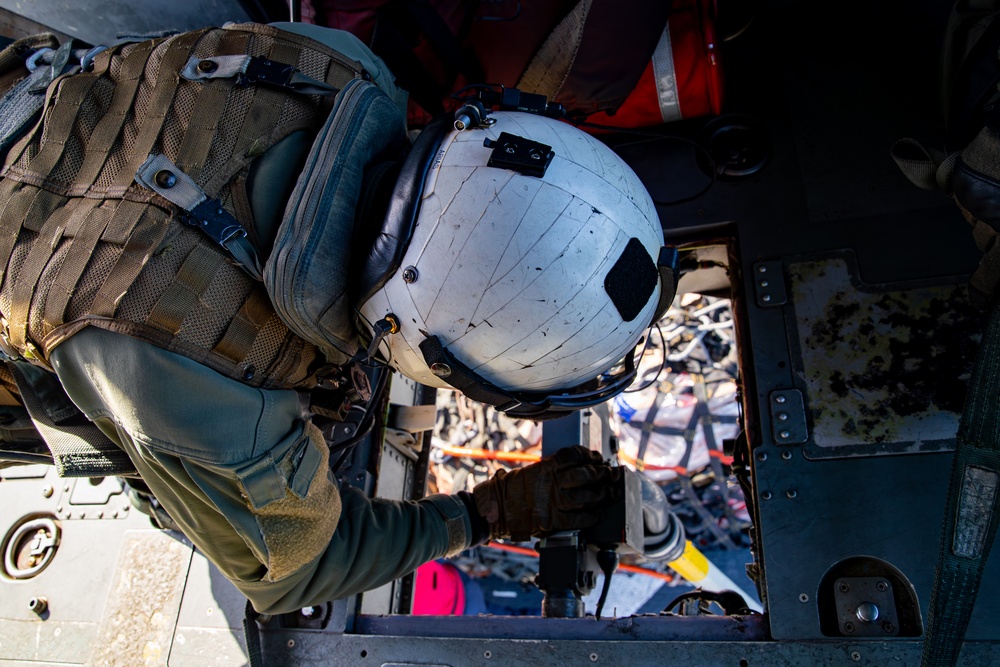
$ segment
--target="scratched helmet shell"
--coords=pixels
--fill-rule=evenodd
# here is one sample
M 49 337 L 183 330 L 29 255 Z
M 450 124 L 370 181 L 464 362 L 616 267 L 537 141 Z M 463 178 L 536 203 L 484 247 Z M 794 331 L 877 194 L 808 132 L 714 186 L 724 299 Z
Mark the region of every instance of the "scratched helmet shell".
M 440 142 L 426 176 L 414 228 L 399 269 L 360 309 L 368 323 L 391 316 L 399 330 L 387 336 L 388 362 L 402 374 L 418 382 L 440 388 L 456 386 L 475 398 L 463 385 L 469 378 L 503 392 L 556 393 L 595 379 L 629 355 L 663 302 L 668 304 L 674 293 L 673 277 L 665 285 L 662 263 L 663 231 L 650 196 L 632 169 L 601 141 L 564 122 L 537 115 L 515 112 L 494 112 L 492 126 L 449 131 Z

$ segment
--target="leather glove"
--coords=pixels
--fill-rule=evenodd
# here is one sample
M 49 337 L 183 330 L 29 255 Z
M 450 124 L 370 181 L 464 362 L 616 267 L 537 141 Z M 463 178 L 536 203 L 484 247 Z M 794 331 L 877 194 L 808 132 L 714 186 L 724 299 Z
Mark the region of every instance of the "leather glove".
M 618 485 L 612 483 L 617 470 L 605 464 L 599 453 L 580 446 L 562 448 L 554 454 L 524 468 L 498 471 L 491 479 L 476 486 L 473 493 L 477 510 L 489 525 L 490 538 L 508 537 L 516 541 L 527 541 L 531 537 L 564 530 L 580 530 L 597 522 L 600 508 L 615 499 L 620 493 Z

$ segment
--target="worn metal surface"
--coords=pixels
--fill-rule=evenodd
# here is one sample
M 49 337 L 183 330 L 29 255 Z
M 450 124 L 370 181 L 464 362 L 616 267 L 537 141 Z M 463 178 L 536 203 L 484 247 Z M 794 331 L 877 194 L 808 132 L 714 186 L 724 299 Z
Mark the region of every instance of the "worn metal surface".
M 169 665 L 181 667 L 192 665 L 211 667 L 242 667 L 247 661 L 242 624 L 245 610 L 246 598 L 200 552 L 195 551 L 191 560 L 180 608 L 177 616 L 175 633 L 169 656 Z
M 65 34 L 95 44 L 113 42 L 119 33 L 138 34 L 162 31 L 166 29 L 189 30 L 212 25 L 221 25 L 227 21 L 248 21 L 248 15 L 237 0 L 188 0 L 182 3 L 165 3 L 154 0 L 109 1 L 98 3 L 69 0 L 0 0 L 0 7 Z
M 442 617 L 417 616 L 361 617 L 354 631 L 360 635 L 385 636 L 419 636 L 445 638 L 484 638 L 517 640 L 572 639 L 595 641 L 655 641 L 682 640 L 695 636 L 711 641 L 762 640 L 768 637 L 767 620 L 761 616 L 683 616 L 649 615 L 597 620 L 593 618 L 550 618 L 481 615 L 477 616 Z
M 544 665 L 548 667 L 580 667 L 585 664 L 600 667 L 662 667 L 666 665 L 699 665 L 749 667 L 765 665 L 769 667 L 917 667 L 920 663 L 920 643 L 916 641 L 885 642 L 836 640 L 819 642 L 705 641 L 598 641 L 474 639 L 447 639 L 407 636 L 370 637 L 349 634 L 334 644 L 325 636 L 277 632 L 264 634 L 263 643 L 266 664 L 308 666 L 403 665 L 407 666 L 488 667 L 515 665 Z M 967 643 L 960 659 L 960 667 L 979 667 L 996 663 L 996 645 L 988 643 Z
M 178 533 L 149 529 L 127 532 L 124 536 L 108 601 L 104 610 L 89 665 L 105 667 L 133 665 L 139 663 L 146 665 L 166 665 L 174 638 L 174 632 L 192 554 L 192 545 Z
M 966 285 L 954 282 L 928 286 L 883 288 L 862 284 L 851 255 L 788 263 L 799 356 L 796 371 L 805 388 L 807 408 L 814 426 L 809 456 L 834 456 L 932 451 L 952 448 L 965 394 L 965 386 L 977 347 L 981 314 L 968 303 Z
M 52 466 L 26 466 L 0 471 L 0 536 L 8 536 L 23 521 L 40 516 L 55 516 L 61 532 L 59 547 L 46 568 L 30 579 L 16 580 L 0 576 L 0 661 L 9 660 L 16 664 L 53 663 L 82 664 L 90 657 L 109 591 L 124 530 L 149 527 L 149 518 L 137 512 L 123 511 L 121 496 L 111 496 L 103 509 L 109 518 L 119 511 L 119 520 L 80 520 L 80 512 L 70 514 L 70 501 L 76 481 L 59 480 Z M 28 600 L 43 596 L 48 600 L 47 611 L 39 616 L 29 609 Z
M 945 453 L 904 456 L 808 460 L 797 449 L 789 459 L 782 458 L 778 447 L 766 446 L 756 452 L 768 454 L 765 461 L 755 460 L 760 533 L 772 637 L 784 640 L 823 639 L 818 602 L 821 582 L 828 571 L 840 562 L 859 556 L 878 558 L 897 569 L 915 588 L 921 613 L 926 614 L 931 593 L 946 490 L 952 455 Z M 966 638 L 999 640 L 996 618 L 1000 595 L 1000 574 L 995 547 L 993 560 L 988 564 Z

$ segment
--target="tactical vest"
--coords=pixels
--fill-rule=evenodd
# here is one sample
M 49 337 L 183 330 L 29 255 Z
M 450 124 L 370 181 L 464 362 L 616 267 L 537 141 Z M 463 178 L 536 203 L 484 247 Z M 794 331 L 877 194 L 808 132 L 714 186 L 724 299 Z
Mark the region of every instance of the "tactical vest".
M 254 222 L 247 186 L 252 161 L 295 131 L 316 132 L 332 106 L 331 94 L 356 78 L 368 78 L 363 65 L 312 39 L 260 24 L 240 24 L 117 45 L 95 55 L 90 70 L 60 77 L 48 86 L 40 121 L 8 151 L 0 181 L 0 306 L 3 348 L 44 366 L 51 350 L 84 327 L 95 326 L 130 335 L 186 356 L 252 386 L 290 388 L 314 385 L 317 366 L 347 360 L 323 358 L 315 346 L 291 332 L 275 311 L 262 283 L 249 275 L 257 271 L 233 248 L 253 248 Z

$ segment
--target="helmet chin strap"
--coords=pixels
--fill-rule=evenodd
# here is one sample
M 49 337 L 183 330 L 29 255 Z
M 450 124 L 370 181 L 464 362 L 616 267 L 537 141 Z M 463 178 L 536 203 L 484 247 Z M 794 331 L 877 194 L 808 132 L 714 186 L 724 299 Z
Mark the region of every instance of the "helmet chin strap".
M 428 335 L 419 345 L 425 361 L 433 373 L 472 400 L 490 405 L 512 417 L 540 421 L 564 416 L 570 412 L 601 403 L 620 393 L 630 385 L 636 374 L 633 354 L 626 355 L 623 369 L 607 382 L 598 377 L 575 387 L 553 393 L 510 392 L 497 387 L 477 374 L 452 355 L 436 335 Z
M 383 223 L 388 209 L 391 196 L 402 167 L 402 160 L 387 160 L 365 166 L 356 212 L 353 231 L 352 246 L 358 252 L 352 253 L 355 257 L 367 257 L 367 251 L 376 241 L 383 229 Z
M 438 336 L 431 335 L 424 338 L 419 346 L 425 361 L 433 374 L 457 389 L 473 400 L 493 406 L 503 412 L 515 410 L 519 412 L 543 412 L 549 408 L 548 401 L 533 402 L 521 400 L 511 393 L 497 387 L 477 374 L 452 355 L 442 344 Z

